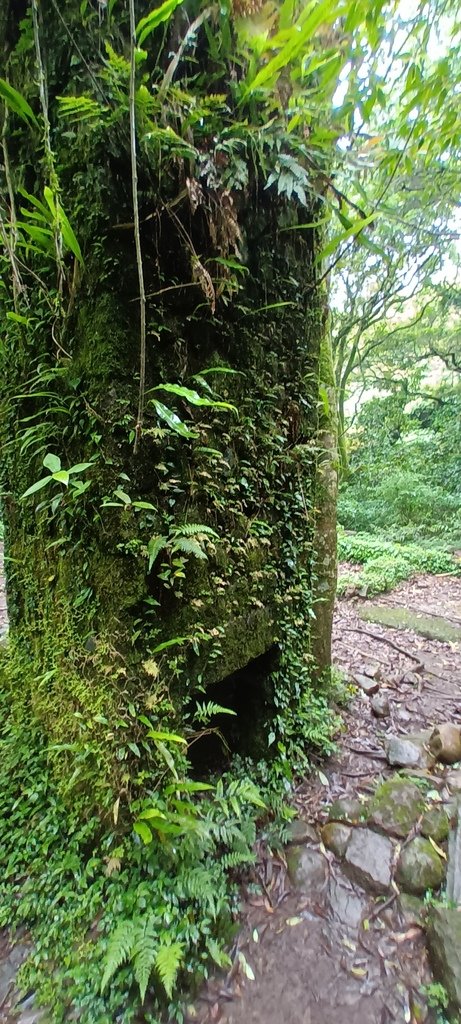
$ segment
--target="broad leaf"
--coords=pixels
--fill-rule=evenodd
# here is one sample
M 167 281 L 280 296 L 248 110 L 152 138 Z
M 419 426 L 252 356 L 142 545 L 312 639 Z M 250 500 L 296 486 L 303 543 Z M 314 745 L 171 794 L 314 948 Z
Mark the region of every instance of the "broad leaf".
M 165 2 L 151 12 L 146 16 L 140 20 L 136 28 L 136 35 L 138 44 L 142 45 L 145 39 L 162 23 L 169 20 L 174 11 L 184 0 L 165 0 Z
M 196 431 L 191 431 L 180 419 L 176 414 L 162 403 L 152 398 L 151 402 L 155 408 L 158 416 L 166 422 L 170 428 L 183 437 L 189 439 L 193 439 L 199 436 Z
M 61 467 L 61 461 L 59 457 L 51 453 L 48 453 L 43 460 L 43 466 L 48 469 L 53 474 L 60 471 Z

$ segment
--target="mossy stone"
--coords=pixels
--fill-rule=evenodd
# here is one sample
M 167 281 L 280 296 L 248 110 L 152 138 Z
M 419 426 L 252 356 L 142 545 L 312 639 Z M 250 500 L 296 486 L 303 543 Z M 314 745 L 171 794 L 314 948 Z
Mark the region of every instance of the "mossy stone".
M 445 868 L 442 859 L 433 847 L 429 840 L 421 837 L 417 837 L 408 843 L 402 851 L 398 864 L 396 875 L 397 882 L 406 892 L 417 895 L 421 895 L 428 889 L 437 890 L 443 882 L 445 874 Z
M 380 785 L 376 791 L 370 803 L 368 821 L 382 832 L 402 838 L 406 837 L 419 820 L 425 809 L 424 796 L 416 784 L 408 780 L 396 777 Z
M 335 854 L 338 858 L 342 858 L 345 854 L 352 831 L 351 827 L 340 822 L 328 822 L 322 829 L 321 835 L 324 845 Z
M 365 815 L 364 806 L 358 799 L 345 797 L 332 802 L 327 819 L 331 822 L 348 822 L 352 824 L 362 821 Z
M 440 806 L 430 806 L 424 813 L 421 825 L 421 832 L 424 837 L 431 838 L 438 843 L 442 842 L 448 838 L 450 824 L 449 817 L 445 809 Z

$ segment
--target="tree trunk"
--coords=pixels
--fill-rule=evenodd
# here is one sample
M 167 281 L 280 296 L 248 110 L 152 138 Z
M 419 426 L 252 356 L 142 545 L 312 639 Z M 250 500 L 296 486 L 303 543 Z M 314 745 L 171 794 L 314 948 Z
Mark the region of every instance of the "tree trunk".
M 312 627 L 312 652 L 317 673 L 324 678 L 328 675 L 331 665 L 331 639 L 337 580 L 337 533 L 336 526 L 338 482 L 338 427 L 337 400 L 331 343 L 330 325 L 328 321 L 321 339 L 319 373 L 319 416 L 317 442 L 318 446 L 318 457 L 316 473 L 316 512 L 314 554 L 314 602 L 315 620 Z
M 50 739 L 72 743 L 109 766 L 127 757 L 127 714 L 147 712 L 157 721 L 181 721 L 192 697 L 285 640 L 280 623 L 300 579 L 309 570 L 313 536 L 315 469 L 310 453 L 317 429 L 316 382 L 323 325 L 315 298 L 315 233 L 282 230 L 307 221 L 306 210 L 268 190 L 252 156 L 247 157 L 245 189 L 238 191 L 219 182 L 219 169 L 200 178 L 193 157 L 162 152 L 153 169 L 144 151 L 138 161 L 141 243 L 147 305 L 146 393 L 144 422 L 137 418 L 139 379 L 139 289 L 133 218 L 127 109 L 116 118 L 114 76 L 126 74 L 113 61 L 109 113 L 92 126 L 59 116 L 57 97 L 94 89 L 95 38 L 82 28 L 77 0 L 65 9 L 71 40 L 50 7 L 43 5 L 40 33 L 49 107 L 52 160 L 59 177 L 59 196 L 83 252 L 84 267 L 65 244 L 62 275 L 51 252 L 20 249 L 26 291 L 19 315 L 6 320 L 2 381 L 3 501 L 11 657 L 10 695 L 20 715 L 31 709 Z M 49 169 L 36 157 L 41 137 L 36 127 L 10 113 L 14 129 L 8 147 L 17 203 L 35 208 L 17 192 L 20 185 L 42 202 Z M 43 116 L 35 85 L 37 56 L 29 29 L 14 22 L 9 47 L 12 80 L 31 105 L 39 122 Z M 317 533 L 322 567 L 332 544 L 333 525 L 322 527 L 318 499 L 325 502 L 325 516 L 332 515 L 333 482 L 324 465 L 317 478 Z M 329 649 L 328 616 L 322 605 L 323 666 Z M 322 445 L 334 451 L 326 423 L 321 429 Z M 23 493 L 46 476 L 49 482 L 25 498 Z M 156 388 L 171 384 L 189 389 L 180 394 Z M 292 629 L 306 632 L 293 609 Z M 10 299 L 2 298 L 3 314 L 13 309 Z M 137 3 L 139 17 L 150 8 Z M 316 199 L 309 214 L 315 222 Z

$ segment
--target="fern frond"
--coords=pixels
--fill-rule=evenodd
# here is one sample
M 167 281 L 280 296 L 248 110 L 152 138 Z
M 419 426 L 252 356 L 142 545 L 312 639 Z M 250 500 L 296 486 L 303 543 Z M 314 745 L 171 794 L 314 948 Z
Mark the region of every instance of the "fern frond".
M 232 851 L 223 855 L 220 859 L 220 863 L 224 870 L 227 870 L 238 867 L 242 865 L 254 864 L 256 859 L 255 855 L 249 850 L 244 850 L 242 851 Z
M 81 96 L 66 96 L 58 97 L 59 111 L 59 116 L 64 117 L 72 123 L 95 121 L 100 120 L 106 112 L 106 108 L 102 106 L 95 100 L 88 96 L 83 95 Z
M 171 548 L 172 552 L 180 551 L 187 554 L 191 554 L 202 560 L 207 560 L 207 556 L 197 539 L 190 537 L 186 537 L 176 536 L 175 541 Z
M 178 972 L 183 962 L 184 945 L 179 942 L 175 942 L 168 945 L 164 944 L 160 946 L 157 952 L 155 960 L 155 969 L 162 983 L 168 998 L 172 997 L 174 985 L 177 977 Z
M 105 958 L 105 966 L 101 984 L 101 992 L 103 992 L 111 978 L 122 964 L 131 959 L 136 936 L 136 923 L 132 920 L 123 920 L 119 924 L 111 936 L 109 940 Z
M 155 963 L 158 950 L 158 926 L 154 917 L 147 916 L 139 920 L 136 928 L 135 939 L 132 955 L 134 975 L 140 989 L 141 1001 L 144 1002 L 147 986 Z
M 172 531 L 175 535 L 186 536 L 194 536 L 201 535 L 210 536 L 215 539 L 219 539 L 215 530 L 204 524 L 183 524 L 177 527 Z

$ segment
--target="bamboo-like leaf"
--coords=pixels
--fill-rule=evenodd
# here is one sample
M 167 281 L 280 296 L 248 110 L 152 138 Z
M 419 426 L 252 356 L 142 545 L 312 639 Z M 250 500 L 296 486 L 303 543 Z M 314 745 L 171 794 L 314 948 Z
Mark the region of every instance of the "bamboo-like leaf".
M 163 385 L 159 385 L 151 390 L 161 390 L 173 394 L 186 400 L 195 406 L 227 409 L 237 413 L 236 407 L 230 403 L 203 398 L 194 390 L 181 386 L 168 383 Z
M 172 429 L 181 436 L 188 439 L 192 439 L 198 437 L 198 433 L 195 431 L 191 431 L 180 419 L 176 414 L 162 403 L 152 398 L 151 403 L 153 404 L 160 419 L 163 419 L 168 425 Z
M 21 94 L 3 78 L 0 78 L 0 97 L 5 102 L 9 109 L 18 115 L 21 119 L 27 123 L 37 124 L 37 120 L 33 111 L 29 104 Z
M 146 38 L 162 23 L 169 20 L 175 9 L 185 0 L 164 0 L 166 1 L 140 20 L 136 28 L 136 35 L 138 44 L 142 45 Z
M 47 485 L 53 480 L 53 476 L 50 475 L 37 481 L 26 490 L 21 496 L 22 500 L 23 499 L 35 493 L 43 488 Z

